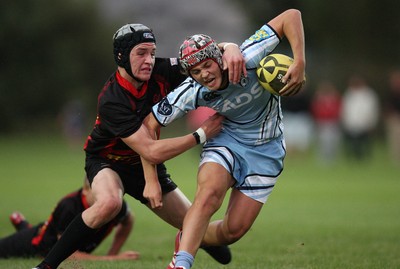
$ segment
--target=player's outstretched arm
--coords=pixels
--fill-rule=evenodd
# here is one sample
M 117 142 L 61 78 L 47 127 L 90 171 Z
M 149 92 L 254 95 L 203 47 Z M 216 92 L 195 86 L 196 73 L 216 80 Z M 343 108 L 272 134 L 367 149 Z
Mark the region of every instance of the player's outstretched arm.
M 156 165 L 157 164 L 174 157 L 193 147 L 199 143 L 200 137 L 193 134 L 189 134 L 184 136 L 173 138 L 157 140 L 160 127 L 158 121 L 154 118 L 153 114 L 149 114 L 138 131 L 127 138 L 123 138 L 123 141 L 140 155 L 146 182 L 143 194 L 144 197 L 149 200 L 150 208 L 157 208 L 162 207 L 162 193 L 157 174 Z M 218 134 L 221 129 L 223 116 L 215 115 L 202 125 L 203 137 L 202 139 L 210 138 Z
M 191 133 L 183 136 L 158 140 L 154 140 L 150 133 L 157 129 L 153 126 L 160 126 L 152 114 L 149 114 L 144 123 L 137 132 L 130 136 L 122 139 L 126 144 L 151 163 L 156 164 L 161 163 L 178 155 L 197 145 L 199 141 L 195 138 L 197 137 Z M 222 121 L 224 117 L 218 114 L 215 114 L 206 121 L 201 127 L 205 134 L 203 134 L 206 138 L 210 138 L 218 134 L 222 127 Z

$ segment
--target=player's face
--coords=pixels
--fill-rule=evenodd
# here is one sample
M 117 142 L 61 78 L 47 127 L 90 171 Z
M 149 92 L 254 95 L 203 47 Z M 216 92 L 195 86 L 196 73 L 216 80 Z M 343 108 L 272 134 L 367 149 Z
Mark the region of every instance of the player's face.
M 214 60 L 210 59 L 207 60 L 193 67 L 190 71 L 190 75 L 199 83 L 207 88 L 212 91 L 217 90 L 221 87 L 222 83 L 222 74 L 221 70 L 219 66 Z
M 134 76 L 142 81 L 146 81 L 149 80 L 152 73 L 155 60 L 156 44 L 149 42 L 147 43 L 141 43 L 137 45 L 131 50 L 130 57 L 131 70 Z

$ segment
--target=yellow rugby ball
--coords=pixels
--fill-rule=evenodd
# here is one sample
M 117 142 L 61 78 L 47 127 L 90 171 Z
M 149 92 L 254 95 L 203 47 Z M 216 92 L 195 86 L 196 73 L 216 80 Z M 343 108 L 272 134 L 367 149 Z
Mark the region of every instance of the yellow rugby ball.
M 275 95 L 280 95 L 279 92 L 285 85 L 281 80 L 288 70 L 289 66 L 293 63 L 293 58 L 283 54 L 271 54 L 261 59 L 259 66 L 256 71 L 259 82 L 263 87 L 265 89 Z

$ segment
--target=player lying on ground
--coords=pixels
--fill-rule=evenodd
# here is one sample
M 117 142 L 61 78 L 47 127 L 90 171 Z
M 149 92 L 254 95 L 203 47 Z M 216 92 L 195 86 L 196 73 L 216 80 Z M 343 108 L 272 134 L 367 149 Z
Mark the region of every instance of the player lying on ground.
M 79 214 L 93 204 L 93 197 L 87 179 L 85 178 L 83 187 L 67 195 L 60 200 L 50 216 L 46 221 L 37 225 L 33 226 L 26 221 L 22 214 L 16 212 L 9 217 L 17 231 L 9 236 L 0 239 L 0 258 L 9 258 L 22 257 L 26 258 L 35 257 L 41 257 L 45 256 L 57 241 L 75 216 Z M 117 216 L 94 235 L 81 245 L 78 251 L 70 256 L 74 259 L 97 260 L 135 260 L 139 258 L 139 252 L 130 250 L 119 253 L 121 249 L 132 230 L 134 222 L 134 218 L 125 201 L 124 202 L 122 208 Z M 90 255 L 113 230 L 115 231 L 114 237 L 111 245 L 106 255 Z

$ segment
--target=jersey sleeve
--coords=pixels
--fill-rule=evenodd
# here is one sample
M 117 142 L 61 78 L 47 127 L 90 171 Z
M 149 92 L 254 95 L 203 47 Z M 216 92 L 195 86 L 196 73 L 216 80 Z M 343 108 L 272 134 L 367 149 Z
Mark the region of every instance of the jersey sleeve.
M 242 43 L 241 48 L 244 57 L 246 62 L 246 69 L 253 69 L 258 67 L 259 63 L 262 59 L 273 51 L 280 42 L 280 39 L 277 33 L 269 25 L 265 24 L 251 36 Z
M 170 93 L 166 96 L 158 103 L 152 107 L 152 112 L 154 116 L 161 126 L 166 126 L 175 120 L 185 115 L 188 111 L 196 109 L 197 105 L 198 90 L 200 85 L 191 78 L 189 77 L 177 88 Z

